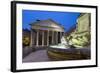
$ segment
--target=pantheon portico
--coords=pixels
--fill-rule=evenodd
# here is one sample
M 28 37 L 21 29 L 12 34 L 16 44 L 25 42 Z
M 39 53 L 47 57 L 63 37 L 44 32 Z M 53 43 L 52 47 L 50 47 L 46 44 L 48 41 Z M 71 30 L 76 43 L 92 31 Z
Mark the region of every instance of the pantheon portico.
M 51 19 L 47 19 L 49 20 L 37 20 L 36 22 L 32 23 L 31 24 L 31 37 L 30 41 L 31 39 L 30 46 L 32 47 L 37 46 L 35 47 L 47 46 L 52 45 L 56 45 L 61 42 L 61 40 L 60 42 L 61 38 L 64 34 L 64 28 L 62 26 Z

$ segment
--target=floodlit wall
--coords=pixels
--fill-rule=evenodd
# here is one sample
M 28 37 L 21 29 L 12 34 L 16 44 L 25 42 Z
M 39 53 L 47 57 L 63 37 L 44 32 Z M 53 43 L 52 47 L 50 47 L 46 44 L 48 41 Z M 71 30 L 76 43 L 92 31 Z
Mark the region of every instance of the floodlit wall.
M 78 20 L 77 24 L 78 22 L 77 27 L 77 32 L 82 32 L 91 30 L 90 29 L 90 14 L 88 13 L 84 13 L 86 14 L 82 14 L 78 19 Z

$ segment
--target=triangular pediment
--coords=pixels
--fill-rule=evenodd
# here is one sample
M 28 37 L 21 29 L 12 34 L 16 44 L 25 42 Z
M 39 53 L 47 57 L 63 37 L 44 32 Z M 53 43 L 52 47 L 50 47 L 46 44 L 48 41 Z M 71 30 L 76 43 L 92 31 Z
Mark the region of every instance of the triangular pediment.
M 43 20 L 37 21 L 31 24 L 33 28 L 34 27 L 37 27 L 50 28 L 62 30 L 64 31 L 64 28 L 59 24 L 51 19 L 47 19 L 49 20 Z

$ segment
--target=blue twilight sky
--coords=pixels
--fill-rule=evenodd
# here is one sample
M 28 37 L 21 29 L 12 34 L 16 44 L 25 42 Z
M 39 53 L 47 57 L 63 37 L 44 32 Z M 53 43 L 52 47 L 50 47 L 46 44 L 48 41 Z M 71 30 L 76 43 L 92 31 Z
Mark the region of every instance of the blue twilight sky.
M 22 25 L 23 23 L 22 27 L 25 29 L 28 28 L 26 29 L 30 29 L 30 25 L 28 24 L 35 22 L 38 18 L 40 20 L 44 20 L 51 19 L 60 24 L 65 28 L 65 31 L 68 31 L 72 26 L 76 26 L 76 22 L 78 17 L 80 14 L 81 13 L 73 12 L 61 12 L 47 11 L 42 11 L 28 10 L 23 10 L 22 13 Z

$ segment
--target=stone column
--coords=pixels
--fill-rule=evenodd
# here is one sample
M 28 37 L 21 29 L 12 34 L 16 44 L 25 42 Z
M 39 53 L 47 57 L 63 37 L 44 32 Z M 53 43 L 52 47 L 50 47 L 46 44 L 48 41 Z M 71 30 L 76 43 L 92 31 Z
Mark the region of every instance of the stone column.
M 31 28 L 30 40 L 30 47 L 32 47 L 33 43 L 33 32 Z
M 54 44 L 54 31 L 52 31 L 52 44 Z
M 62 37 L 62 32 L 60 32 L 60 40 Z
M 58 32 L 56 30 L 56 44 L 58 44 Z
M 61 44 L 62 33 L 61 31 L 60 34 L 60 42 Z
M 62 32 L 62 36 L 64 36 L 64 32 Z
M 36 42 L 36 46 L 40 45 L 39 44 L 39 30 L 37 30 L 37 35 L 36 33 L 37 37 Z
M 44 31 L 42 31 L 42 46 L 44 46 Z
M 57 30 L 55 34 L 56 38 L 55 39 L 57 45 L 58 43 L 58 34 Z
M 47 36 L 47 46 L 49 46 L 49 31 L 48 29 Z

